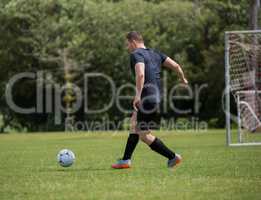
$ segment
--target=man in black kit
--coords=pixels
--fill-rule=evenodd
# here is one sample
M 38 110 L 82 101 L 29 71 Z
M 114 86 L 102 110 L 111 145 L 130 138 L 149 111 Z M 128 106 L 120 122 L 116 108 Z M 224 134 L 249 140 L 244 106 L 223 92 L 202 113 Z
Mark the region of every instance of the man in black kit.
M 131 118 L 131 128 L 125 149 L 124 156 L 114 164 L 111 167 L 117 169 L 131 168 L 131 157 L 139 140 L 140 139 L 150 147 L 154 151 L 167 158 L 168 160 L 167 167 L 172 168 L 181 162 L 182 159 L 180 155 L 172 151 L 158 138 L 151 134 L 151 130 L 158 128 L 160 118 L 158 111 L 161 99 L 161 83 L 160 78 L 161 66 L 164 66 L 172 70 L 176 71 L 182 83 L 186 84 L 188 83 L 180 66 L 170 58 L 158 51 L 145 47 L 143 39 L 141 34 L 135 31 L 127 33 L 127 44 L 130 55 L 131 67 L 136 79 L 136 95 L 133 101 L 133 105 L 134 111 Z

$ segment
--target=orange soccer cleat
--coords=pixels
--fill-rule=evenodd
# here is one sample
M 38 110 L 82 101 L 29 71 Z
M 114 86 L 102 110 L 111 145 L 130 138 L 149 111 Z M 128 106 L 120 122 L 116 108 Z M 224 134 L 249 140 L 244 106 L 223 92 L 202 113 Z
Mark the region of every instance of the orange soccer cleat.
M 112 164 L 112 166 L 111 167 L 115 169 L 126 169 L 131 167 L 131 160 L 124 160 L 120 159 L 116 162 L 118 163 Z
M 173 168 L 177 165 L 181 163 L 182 159 L 182 158 L 179 154 L 175 154 L 175 158 L 174 158 L 170 160 L 168 160 L 167 164 L 168 168 Z

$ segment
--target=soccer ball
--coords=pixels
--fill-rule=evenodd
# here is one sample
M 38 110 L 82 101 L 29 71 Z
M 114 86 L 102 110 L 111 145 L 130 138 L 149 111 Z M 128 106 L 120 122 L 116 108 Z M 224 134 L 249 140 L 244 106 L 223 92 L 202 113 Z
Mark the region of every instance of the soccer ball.
M 59 164 L 63 167 L 67 167 L 71 166 L 74 162 L 75 160 L 75 156 L 73 152 L 71 150 L 67 149 L 64 149 L 60 151 L 57 156 L 57 160 Z

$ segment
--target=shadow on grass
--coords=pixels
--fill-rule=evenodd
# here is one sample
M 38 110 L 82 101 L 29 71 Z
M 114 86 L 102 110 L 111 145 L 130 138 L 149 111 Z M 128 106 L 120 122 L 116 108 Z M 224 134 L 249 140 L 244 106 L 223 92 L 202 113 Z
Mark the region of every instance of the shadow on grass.
M 159 170 L 159 168 L 155 167 L 149 167 L 143 168 L 145 167 L 139 168 L 121 169 L 115 169 L 108 167 L 101 168 L 97 167 L 98 168 L 94 167 L 78 168 L 69 167 L 71 168 L 62 168 L 56 167 L 58 168 L 42 168 L 37 171 L 40 172 L 75 172 L 116 172 L 114 173 L 123 172 L 131 172 L 135 170 L 136 171 L 142 171 L 147 172 L 145 171 Z
M 80 172 L 87 171 L 85 172 L 92 171 L 113 171 L 113 169 L 109 168 L 89 168 L 91 167 L 87 168 L 88 167 L 84 168 L 76 168 L 70 167 L 72 168 L 43 168 L 38 171 L 41 172 Z

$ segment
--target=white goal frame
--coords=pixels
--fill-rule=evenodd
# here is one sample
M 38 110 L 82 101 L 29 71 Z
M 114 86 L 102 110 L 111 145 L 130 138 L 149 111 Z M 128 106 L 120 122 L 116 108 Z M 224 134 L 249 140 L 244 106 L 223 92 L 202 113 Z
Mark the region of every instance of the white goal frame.
M 257 34 L 255 33 L 260 33 L 261 35 L 261 30 L 251 30 L 247 31 L 226 31 L 225 34 L 225 86 L 226 84 L 225 91 L 225 105 L 226 125 L 226 142 L 227 146 L 250 146 L 261 145 L 261 142 L 243 142 L 242 139 L 241 121 L 240 114 L 239 106 L 239 101 L 238 97 L 236 100 L 237 104 L 237 112 L 238 110 L 237 118 L 238 128 L 237 135 L 238 133 L 238 138 L 236 143 L 232 143 L 231 124 L 231 116 L 232 118 L 230 111 L 230 87 L 231 89 L 230 82 L 230 70 L 229 51 L 230 47 L 229 42 L 229 35 L 231 34 L 250 33 Z M 240 90 L 239 93 L 241 93 Z

